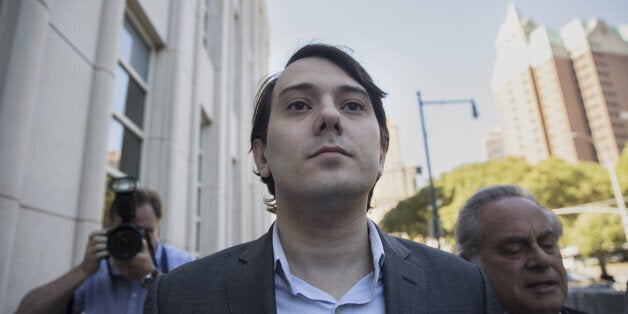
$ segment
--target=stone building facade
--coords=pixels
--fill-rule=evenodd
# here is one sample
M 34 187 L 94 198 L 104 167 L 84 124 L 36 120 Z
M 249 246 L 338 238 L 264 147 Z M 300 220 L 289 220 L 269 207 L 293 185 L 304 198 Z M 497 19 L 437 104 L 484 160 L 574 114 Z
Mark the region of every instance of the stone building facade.
M 140 186 L 158 191 L 164 206 L 161 241 L 203 256 L 234 244 L 253 239 L 267 230 L 272 217 L 263 210 L 264 187 L 253 173 L 254 164 L 248 152 L 252 103 L 256 89 L 267 70 L 268 49 L 268 27 L 264 1 L 230 0 L 98 0 L 81 1 L 60 0 L 0 0 L 0 172 L 0 313 L 13 312 L 22 296 L 29 290 L 61 275 L 82 260 L 89 232 L 102 227 L 107 178 L 129 175 L 137 177 Z

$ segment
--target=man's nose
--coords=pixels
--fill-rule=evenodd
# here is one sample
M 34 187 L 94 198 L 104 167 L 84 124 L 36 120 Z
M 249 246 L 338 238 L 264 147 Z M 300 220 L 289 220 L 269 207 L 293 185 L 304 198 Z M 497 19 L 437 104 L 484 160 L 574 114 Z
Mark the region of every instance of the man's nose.
M 315 124 L 315 133 L 317 134 L 321 133 L 325 131 L 331 131 L 337 133 L 338 135 L 342 133 L 343 129 L 342 130 L 341 115 L 339 109 L 331 98 L 324 98 L 320 106 L 320 111 Z
M 530 269 L 544 269 L 548 267 L 552 262 L 554 258 L 552 254 L 537 244 L 534 244 L 530 250 L 529 255 L 526 262 L 526 267 Z M 553 248 L 553 250 L 558 250 L 558 248 Z

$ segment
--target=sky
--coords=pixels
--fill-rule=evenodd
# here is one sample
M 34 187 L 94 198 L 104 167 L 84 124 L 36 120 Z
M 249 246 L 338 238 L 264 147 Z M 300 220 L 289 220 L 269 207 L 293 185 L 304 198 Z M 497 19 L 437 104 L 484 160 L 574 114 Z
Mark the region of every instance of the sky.
M 432 170 L 435 177 L 464 164 L 486 160 L 484 144 L 489 132 L 498 127 L 499 119 L 490 84 L 495 54 L 494 45 L 500 25 L 504 20 L 508 4 L 507 0 L 478 0 L 474 1 L 428 0 L 267 0 L 270 49 L 269 70 L 273 73 L 280 71 L 290 55 L 300 47 L 312 42 L 346 46 L 352 49 L 353 55 L 372 75 L 376 83 L 389 94 L 383 101 L 387 113 L 398 126 L 401 161 L 408 166 L 421 166 L 427 175 L 416 92 L 420 90 L 423 101 L 473 98 L 478 106 L 479 118 L 473 120 L 470 106 L 424 106 L 424 110 Z M 613 28 L 622 24 L 628 24 L 628 0 L 528 0 L 514 2 L 520 14 L 530 19 L 537 25 L 545 25 L 548 29 L 557 30 L 576 18 L 586 21 L 593 17 L 597 17 Z

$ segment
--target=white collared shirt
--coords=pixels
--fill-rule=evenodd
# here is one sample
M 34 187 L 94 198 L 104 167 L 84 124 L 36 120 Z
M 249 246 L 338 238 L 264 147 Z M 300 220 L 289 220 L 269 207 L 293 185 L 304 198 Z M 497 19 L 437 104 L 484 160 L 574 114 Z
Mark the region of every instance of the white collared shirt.
M 291 274 L 289 266 L 278 235 L 277 223 L 274 224 L 272 241 L 275 260 L 275 295 L 278 314 L 285 313 L 385 313 L 385 303 L 383 278 L 381 269 L 384 261 L 385 255 L 381 239 L 372 221 L 367 219 L 371 251 L 373 258 L 374 271 L 359 280 L 340 300 L 336 300 L 329 294 L 311 285 L 305 281 Z

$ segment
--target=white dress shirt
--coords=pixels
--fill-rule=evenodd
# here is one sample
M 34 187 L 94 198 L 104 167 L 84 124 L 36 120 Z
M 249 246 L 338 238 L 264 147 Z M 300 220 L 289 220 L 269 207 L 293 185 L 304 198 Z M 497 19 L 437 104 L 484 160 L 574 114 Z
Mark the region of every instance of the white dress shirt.
M 373 258 L 374 271 L 359 280 L 340 300 L 336 300 L 329 294 L 311 285 L 305 281 L 291 274 L 289 266 L 278 235 L 277 223 L 274 224 L 272 242 L 275 261 L 275 297 L 278 314 L 289 313 L 385 313 L 385 304 L 383 278 L 381 270 L 385 256 L 381 239 L 372 221 L 367 219 L 371 251 Z

